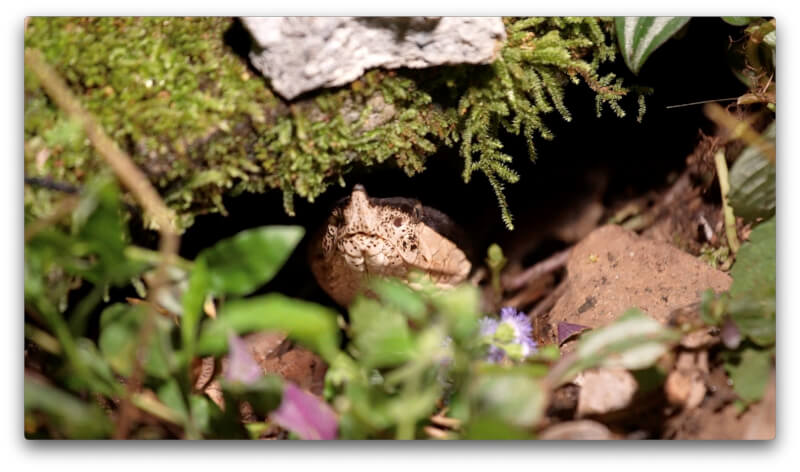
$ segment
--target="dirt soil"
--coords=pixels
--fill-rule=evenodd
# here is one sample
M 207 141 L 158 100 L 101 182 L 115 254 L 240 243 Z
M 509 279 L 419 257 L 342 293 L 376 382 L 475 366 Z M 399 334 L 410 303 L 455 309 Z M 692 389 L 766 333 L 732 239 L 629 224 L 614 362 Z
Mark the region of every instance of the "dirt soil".
M 732 280 L 726 273 L 712 268 L 707 264 L 673 246 L 648 239 L 615 225 L 608 225 L 597 229 L 573 248 L 567 263 L 566 290 L 548 316 L 552 333 L 557 333 L 556 327 L 559 322 L 566 322 L 593 327 L 603 326 L 613 321 L 630 307 L 637 307 L 659 322 L 665 323 L 673 310 L 698 301 L 700 292 L 710 288 L 717 292 L 728 290 Z

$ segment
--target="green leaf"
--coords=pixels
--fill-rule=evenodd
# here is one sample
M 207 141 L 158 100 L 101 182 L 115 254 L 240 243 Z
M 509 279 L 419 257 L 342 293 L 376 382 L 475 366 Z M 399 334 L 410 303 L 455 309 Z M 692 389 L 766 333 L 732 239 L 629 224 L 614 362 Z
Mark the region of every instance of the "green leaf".
M 375 293 L 386 306 L 392 307 L 397 309 L 404 313 L 410 320 L 419 321 L 423 320 L 427 310 L 424 300 L 406 284 L 396 280 L 379 278 L 371 280 L 369 287 L 371 291 Z
M 736 26 L 744 26 L 749 24 L 753 19 L 757 19 L 759 17 L 744 17 L 726 16 L 722 16 L 722 20 L 731 25 Z
M 297 226 L 267 226 L 243 231 L 232 237 L 224 240 L 200 253 L 198 259 L 205 259 L 210 275 L 210 285 L 213 292 L 217 294 L 247 295 L 273 278 L 289 257 L 303 236 L 304 228 Z
M 565 380 L 586 369 L 598 366 L 609 367 L 621 367 L 631 370 L 645 369 L 655 363 L 681 336 L 678 331 L 664 326 L 649 317 L 636 307 L 628 310 L 619 318 L 610 325 L 588 332 L 581 337 L 575 350 L 575 357 L 562 379 Z
M 207 396 L 203 395 L 191 394 L 189 398 L 192 419 L 194 422 L 197 430 L 202 433 L 207 433 L 209 430 L 212 412 L 211 401 Z
M 161 403 L 172 411 L 176 418 L 180 418 L 180 421 L 185 423 L 188 418 L 188 414 L 186 406 L 183 400 L 179 384 L 176 379 L 172 378 L 161 385 L 157 392 L 157 396 Z
M 337 315 L 335 311 L 317 304 L 289 298 L 279 294 L 271 294 L 243 300 L 234 300 L 224 305 L 216 320 L 205 324 L 198 341 L 198 355 L 220 355 L 227 351 L 228 333 L 232 331 L 239 335 L 255 331 L 281 331 L 321 355 L 326 361 L 331 362 L 339 352 L 339 330 L 336 320 Z
M 491 415 L 479 415 L 472 419 L 467 425 L 464 439 L 473 440 L 524 440 L 533 439 L 532 435 L 523 429 L 514 426 L 498 418 Z
M 620 50 L 629 69 L 637 75 L 642 66 L 651 54 L 679 30 L 689 21 L 690 17 L 615 17 L 616 29 Z
M 763 299 L 757 300 L 746 296 L 731 300 L 728 307 L 732 321 L 736 324 L 741 333 L 759 346 L 770 346 L 775 344 L 776 336 L 775 303 L 775 299 Z
M 546 395 L 537 379 L 532 378 L 523 371 L 506 370 L 508 371 L 479 375 L 470 388 L 470 400 L 477 415 L 493 417 L 507 424 L 517 427 L 531 427 L 537 424 L 541 418 L 546 406 Z
M 749 241 L 743 244 L 737 255 L 737 259 L 731 271 L 731 276 L 733 280 L 730 290 L 731 296 L 735 298 L 743 296 L 748 296 L 757 300 L 764 299 L 775 299 L 776 289 L 776 222 L 773 218 L 753 228 Z
M 103 311 L 100 318 L 101 331 L 98 344 L 103 357 L 109 364 L 114 371 L 123 376 L 129 376 L 133 370 L 134 357 L 139 346 L 139 338 L 141 326 L 148 314 L 145 306 L 132 306 L 119 303 L 110 306 Z M 177 361 L 170 342 L 170 331 L 173 326 L 172 322 L 160 316 L 156 316 L 154 326 L 149 339 L 150 348 L 147 352 L 147 359 L 144 365 L 144 369 L 147 374 L 163 379 L 168 378 Z
M 768 350 L 745 349 L 737 356 L 729 354 L 725 364 L 725 368 L 733 384 L 733 389 L 742 401 L 747 405 L 758 401 L 762 398 L 772 371 L 771 359 L 772 353 Z
M 71 266 L 76 269 L 76 273 L 97 285 L 111 283 L 118 286 L 127 284 L 130 278 L 146 268 L 144 264 L 128 260 L 124 253 L 128 238 L 127 226 L 123 220 L 120 193 L 114 178 L 102 177 L 88 183 L 77 208 L 73 214 L 73 235 L 72 254 L 67 254 L 83 261 L 75 261 Z M 85 259 L 90 254 L 95 255 L 94 263 L 88 263 Z
M 283 395 L 284 385 L 282 379 L 276 375 L 270 374 L 260 378 L 255 382 L 248 384 L 240 382 L 229 382 L 223 379 L 221 384 L 225 397 L 236 401 L 232 404 L 242 401 L 247 401 L 253 409 L 254 413 L 259 416 L 265 416 L 280 405 Z
M 448 332 L 457 343 L 468 343 L 475 340 L 475 334 L 478 329 L 478 320 L 481 315 L 480 310 L 480 294 L 478 288 L 466 283 L 453 288 L 445 290 L 437 290 L 432 297 L 432 301 L 439 314 L 446 320 L 449 326 Z
M 410 332 L 407 318 L 394 308 L 381 305 L 378 301 L 359 296 L 351 307 L 350 314 L 353 342 L 357 349 L 359 362 L 367 368 L 378 368 L 394 366 L 406 362 L 415 354 L 415 345 Z
M 741 154 L 732 167 L 729 178 L 731 191 L 729 196 L 735 215 L 741 217 L 747 222 L 752 222 L 759 218 L 766 219 L 774 215 L 776 210 L 776 166 L 762 151 L 761 147 L 754 145 L 749 145 Z M 762 138 L 766 143 L 770 143 L 774 146 L 776 142 L 776 130 L 775 121 L 762 133 Z
M 190 276 L 188 289 L 183 295 L 182 303 L 183 307 L 181 321 L 181 327 L 182 345 L 186 361 L 190 362 L 194 354 L 199 323 L 203 315 L 203 307 L 210 281 L 205 259 L 199 258 L 194 265 Z
M 31 412 L 36 411 L 44 413 L 47 417 L 48 425 L 65 437 L 72 439 L 98 439 L 110 437 L 113 426 L 108 417 L 96 404 L 83 402 L 70 394 L 44 384 L 26 376 L 24 383 L 24 412 Z
M 124 388 L 116 379 L 110 366 L 102 356 L 95 345 L 91 340 L 85 338 L 81 338 L 76 341 L 77 354 L 82 363 L 86 366 L 90 373 L 89 379 L 79 379 L 75 376 L 70 378 L 69 381 L 79 380 L 87 381 L 92 392 L 102 394 L 108 396 L 118 396 L 124 393 Z

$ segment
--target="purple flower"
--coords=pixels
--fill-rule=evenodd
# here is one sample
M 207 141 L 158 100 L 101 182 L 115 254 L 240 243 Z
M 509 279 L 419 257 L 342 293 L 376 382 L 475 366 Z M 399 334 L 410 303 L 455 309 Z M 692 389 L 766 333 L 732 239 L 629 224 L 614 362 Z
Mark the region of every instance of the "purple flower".
M 532 338 L 532 327 L 527 317 L 524 313 L 516 311 L 513 307 L 506 307 L 501 310 L 501 324 L 506 323 L 511 326 L 514 330 L 515 335 L 514 339 L 514 343 L 523 347 L 523 358 L 537 351 L 537 346 L 535 342 Z
M 480 319 L 480 332 L 482 336 L 490 337 L 491 341 L 487 355 L 487 361 L 497 363 L 505 357 L 509 348 L 519 353 L 519 357 L 523 359 L 537 351 L 537 346 L 531 335 L 532 328 L 525 314 L 519 312 L 511 307 L 503 307 L 501 311 L 501 317 L 500 321 L 487 317 Z M 494 335 L 500 327 L 505 327 L 505 333 L 499 341 Z M 510 334 L 511 338 L 506 342 L 502 338 Z
M 292 383 L 286 382 L 284 389 L 282 401 L 278 409 L 271 413 L 271 417 L 274 422 L 284 428 L 297 434 L 301 439 L 310 440 L 327 440 L 336 439 L 338 426 L 336 413 L 324 402 L 313 395 L 301 389 Z
M 508 323 L 514 329 L 515 337 L 515 341 L 520 342 L 525 338 L 530 338 L 531 336 L 532 328 L 525 314 L 518 311 L 511 307 L 505 307 L 501 309 L 501 318 L 500 323 Z
M 496 330 L 498 325 L 498 321 L 492 318 L 487 317 L 483 317 L 479 322 L 480 334 L 483 336 L 493 336 Z
M 245 384 L 252 384 L 259 380 L 263 374 L 261 367 L 257 364 L 243 339 L 231 332 L 228 337 L 229 351 L 229 359 L 225 374 L 226 381 L 235 382 L 239 382 Z

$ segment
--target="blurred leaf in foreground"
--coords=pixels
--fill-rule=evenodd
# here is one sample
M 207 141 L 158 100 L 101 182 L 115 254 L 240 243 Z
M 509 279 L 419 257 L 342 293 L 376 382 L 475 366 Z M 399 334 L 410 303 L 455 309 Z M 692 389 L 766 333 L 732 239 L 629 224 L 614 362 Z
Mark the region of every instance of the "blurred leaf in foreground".
M 579 340 L 573 355 L 564 358 L 563 362 L 568 363 L 560 380 L 566 380 L 583 370 L 594 367 L 620 367 L 631 370 L 645 369 L 655 363 L 681 336 L 680 332 L 662 325 L 637 308 L 628 309 L 620 318 L 609 325 L 583 334 Z
M 766 156 L 759 144 L 750 144 L 741 154 L 731 169 L 729 178 L 731 191 L 729 196 L 730 202 L 736 216 L 741 217 L 747 222 L 752 222 L 759 218 L 765 219 L 774 215 L 776 210 L 776 167 L 775 162 Z M 762 134 L 762 139 L 766 145 L 774 147 L 776 142 L 776 125 L 773 121 Z
M 739 352 L 726 352 L 726 358 L 725 369 L 733 383 L 732 387 L 745 406 L 758 401 L 763 395 L 771 374 L 771 359 L 772 353 L 768 350 L 748 349 Z
M 75 439 L 100 439 L 109 437 L 113 428 L 108 416 L 96 405 L 83 402 L 67 393 L 33 379 L 26 376 L 24 383 L 24 406 L 25 412 L 41 412 L 47 415 L 48 425 L 66 438 Z
M 752 230 L 749 241 L 743 245 L 737 255 L 737 259 L 731 271 L 733 282 L 730 289 L 731 296 L 735 298 L 740 296 L 747 295 L 756 298 L 775 298 L 776 287 L 776 220 L 773 218 L 760 224 Z
M 230 238 L 224 240 L 200 253 L 197 259 L 205 259 L 210 276 L 211 290 L 217 294 L 247 295 L 273 278 L 289 257 L 303 236 L 304 228 L 297 226 L 267 226 L 243 231 Z
M 280 331 L 285 333 L 292 339 L 304 345 L 318 354 L 329 363 L 339 354 L 339 328 L 336 321 L 337 313 L 329 308 L 313 303 L 290 298 L 279 294 L 269 294 L 242 300 L 236 300 L 226 303 L 221 310 L 216 320 L 206 323 L 198 340 L 197 347 L 200 355 L 221 355 L 228 349 L 228 336 L 231 331 L 239 335 L 256 331 Z
M 119 303 L 110 306 L 102 312 L 100 319 L 101 330 L 98 344 L 103 357 L 118 374 L 125 376 L 131 375 L 136 352 L 139 348 L 139 335 L 142 323 L 148 315 L 146 306 L 142 305 L 133 306 Z M 174 355 L 170 338 L 173 323 L 161 316 L 155 316 L 155 325 L 149 340 L 150 347 L 147 353 L 147 359 L 144 365 L 145 373 L 163 379 L 169 377 L 176 365 L 177 360 Z

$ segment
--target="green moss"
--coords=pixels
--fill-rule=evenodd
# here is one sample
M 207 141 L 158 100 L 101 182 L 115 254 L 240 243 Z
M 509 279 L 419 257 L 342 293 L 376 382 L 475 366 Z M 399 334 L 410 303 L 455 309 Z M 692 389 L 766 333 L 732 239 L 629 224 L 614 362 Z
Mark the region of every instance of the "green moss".
M 195 215 L 223 210 L 222 195 L 281 189 L 286 211 L 292 215 L 294 195 L 312 201 L 333 184 L 344 185 L 344 177 L 354 166 L 396 165 L 410 176 L 425 169 L 426 159 L 440 147 L 459 143 L 465 162 L 465 181 L 478 169 L 495 188 L 507 226 L 512 225 L 501 187 L 518 179 L 498 137 L 499 128 L 525 136 L 534 157 L 534 140 L 553 138 L 542 118 L 555 111 L 565 120 L 571 119 L 562 99 L 566 83 L 585 83 L 597 92 L 597 106 L 607 104 L 620 116 L 624 114 L 617 101 L 626 93 L 613 75 L 598 76 L 597 67 L 615 56 L 609 21 L 590 18 L 535 18 L 506 20 L 509 39 L 492 66 L 462 66 L 419 71 L 371 71 L 347 87 L 315 92 L 310 97 L 288 103 L 274 96 L 265 80 L 251 75 L 246 63 L 225 45 L 223 37 L 234 21 L 228 18 L 32 18 L 25 31 L 26 46 L 40 49 L 110 136 L 135 159 L 179 216 L 182 228 L 190 226 Z M 59 111 L 38 86 L 34 75 L 25 71 L 25 171 L 28 176 L 46 177 L 79 185 L 103 166 L 80 129 Z M 52 197 L 50 190 L 26 188 L 26 218 L 46 214 Z

